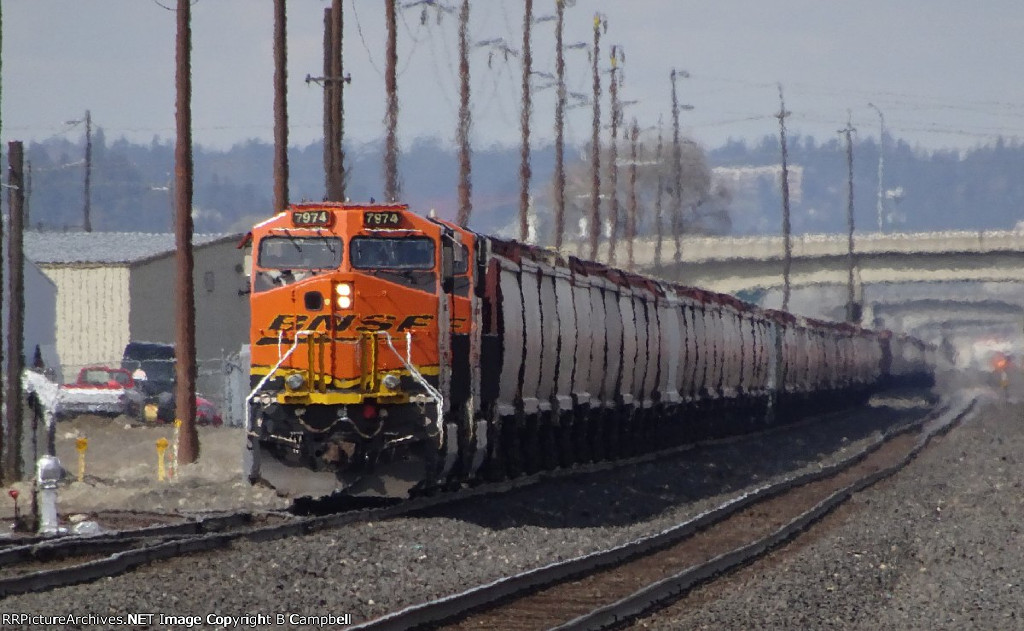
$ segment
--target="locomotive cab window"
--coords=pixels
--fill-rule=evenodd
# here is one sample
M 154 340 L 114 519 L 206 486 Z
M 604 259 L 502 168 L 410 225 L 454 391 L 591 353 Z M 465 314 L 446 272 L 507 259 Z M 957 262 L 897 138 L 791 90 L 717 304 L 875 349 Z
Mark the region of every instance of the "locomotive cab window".
M 432 270 L 434 266 L 435 249 L 433 240 L 423 237 L 388 238 L 374 237 L 354 237 L 350 245 L 350 258 L 352 267 L 358 269 L 389 269 Z
M 258 263 L 260 267 L 279 270 L 318 270 L 335 269 L 340 266 L 342 258 L 342 243 L 339 237 L 281 237 L 273 236 L 265 238 L 260 242 Z
M 340 237 L 268 236 L 260 241 L 257 262 L 260 269 L 253 281 L 254 291 L 263 291 L 302 280 L 318 271 L 338 269 L 342 260 L 343 245 Z

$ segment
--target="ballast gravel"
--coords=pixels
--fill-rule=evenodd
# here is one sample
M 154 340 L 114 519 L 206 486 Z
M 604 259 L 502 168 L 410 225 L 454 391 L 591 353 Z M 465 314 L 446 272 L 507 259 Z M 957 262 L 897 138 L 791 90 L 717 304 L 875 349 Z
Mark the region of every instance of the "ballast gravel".
M 61 612 L 104 615 L 143 612 L 182 616 L 281 615 L 317 616 L 350 614 L 353 623 L 519 572 L 602 549 L 662 531 L 754 486 L 849 454 L 876 432 L 919 412 L 879 406 L 859 413 L 833 416 L 828 425 L 808 425 L 749 441 L 696 448 L 670 462 L 663 461 L 577 477 L 547 481 L 497 497 L 480 499 L 407 517 L 263 543 L 238 542 L 229 549 L 176 559 L 92 583 L 2 599 L 2 611 L 49 615 Z M 976 524 L 964 526 L 985 537 L 975 538 L 935 528 L 936 511 L 954 523 L 966 507 L 985 503 L 997 487 L 1006 496 L 1022 473 L 1017 454 L 1024 453 L 1024 430 L 998 444 L 998 419 L 1011 411 L 1020 425 L 1021 408 L 995 407 L 939 441 L 938 448 L 955 454 L 955 458 L 940 458 L 923 476 L 912 468 L 890 483 L 904 498 L 888 510 L 874 510 L 867 491 L 828 522 L 829 533 L 851 523 L 857 530 L 810 553 L 813 562 L 788 563 L 784 560 L 822 527 L 817 527 L 788 549 L 775 554 L 757 577 L 761 591 L 738 587 L 734 595 L 746 617 L 710 598 L 688 619 L 661 618 L 643 621 L 661 628 L 801 628 L 834 625 L 836 620 L 878 622 L 868 610 L 855 615 L 850 608 L 878 609 L 900 584 L 891 580 L 911 568 L 936 584 L 931 593 L 940 597 L 956 583 L 970 586 L 978 578 L 965 573 L 1006 574 L 1006 583 L 1017 584 L 1019 562 L 990 567 L 996 553 L 1017 540 L 1005 531 L 1020 512 L 1020 499 L 1009 505 L 1001 523 L 981 531 Z M 897 623 L 872 628 L 935 628 L 924 593 Z M 915 560 L 935 556 L 954 560 L 919 571 Z M 1001 455 L 1012 459 L 993 468 L 985 465 Z M 929 449 L 912 467 L 936 458 Z M 802 584 L 804 566 L 817 571 Z M 868 511 L 872 517 L 860 523 L 859 512 Z M 978 487 L 958 481 L 978 478 Z M 1017 545 L 1016 560 L 1024 555 L 1024 546 Z M 965 557 L 979 563 L 959 563 Z
M 1024 404 L 993 399 L 946 436 L 936 438 L 931 446 L 897 475 L 858 494 L 802 537 L 751 565 L 694 590 L 669 609 L 635 622 L 635 628 L 664 630 L 689 629 L 802 629 L 903 630 L 1024 629 L 1024 409 Z

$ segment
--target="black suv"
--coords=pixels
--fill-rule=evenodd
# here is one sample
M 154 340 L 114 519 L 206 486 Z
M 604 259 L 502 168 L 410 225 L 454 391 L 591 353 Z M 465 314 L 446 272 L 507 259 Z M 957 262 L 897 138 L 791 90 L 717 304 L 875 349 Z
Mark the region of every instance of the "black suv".
M 132 372 L 136 385 L 135 390 L 127 395 L 127 414 L 144 421 L 172 422 L 175 415 L 175 387 L 176 383 L 175 350 L 173 345 L 153 342 L 129 342 L 124 349 L 121 367 Z

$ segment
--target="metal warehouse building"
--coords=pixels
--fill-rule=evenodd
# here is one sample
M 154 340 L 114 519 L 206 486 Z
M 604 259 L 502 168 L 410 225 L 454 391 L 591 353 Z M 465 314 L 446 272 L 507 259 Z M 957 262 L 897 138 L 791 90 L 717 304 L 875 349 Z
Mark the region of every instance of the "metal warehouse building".
M 92 364 L 119 365 L 124 348 L 129 341 L 174 342 L 176 334 L 174 294 L 175 286 L 175 234 L 80 232 L 45 232 L 27 231 L 24 236 L 25 255 L 56 285 L 56 345 L 65 381 L 74 379 L 80 367 Z M 236 247 L 243 235 L 197 234 L 193 237 L 197 359 L 203 361 L 234 353 L 247 341 L 249 318 L 248 296 L 244 295 L 243 251 Z
M 26 258 L 23 268 L 24 293 L 23 298 L 24 311 L 23 336 L 23 349 L 25 365 L 30 367 L 33 362 L 36 348 L 39 348 L 41 358 L 46 366 L 55 370 L 58 377 L 60 364 L 56 347 L 56 286 L 32 261 Z M 9 270 L 4 264 L 2 283 L 4 288 L 2 325 L 0 325 L 4 340 L 7 341 L 7 310 L 11 304 Z

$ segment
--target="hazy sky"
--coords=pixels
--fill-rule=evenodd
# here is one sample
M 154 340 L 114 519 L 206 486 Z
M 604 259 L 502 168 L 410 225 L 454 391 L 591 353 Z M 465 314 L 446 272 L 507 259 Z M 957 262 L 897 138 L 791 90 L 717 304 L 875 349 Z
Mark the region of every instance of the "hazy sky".
M 997 135 L 1024 140 L 1024 3 L 1019 0 L 861 0 L 841 2 L 826 0 L 578 0 L 567 10 L 565 43 L 592 42 L 593 13 L 602 12 L 609 24 L 601 39 L 601 65 L 607 67 L 611 43 L 621 45 L 625 53 L 623 97 L 627 122 L 635 116 L 642 128 L 653 128 L 662 116 L 670 134 L 670 69 L 685 69 L 691 76 L 678 82 L 680 102 L 694 107 L 680 115 L 684 131 L 705 146 L 717 146 L 731 137 L 752 139 L 777 132 L 778 82 L 784 87 L 790 132 L 831 139 L 846 122 L 848 108 L 861 137 L 878 136 L 879 118 L 870 101 L 882 111 L 891 133 L 927 148 L 968 147 L 992 141 Z M 40 140 L 59 134 L 77 141 L 83 131 L 65 122 L 83 117 L 86 108 L 111 141 L 123 136 L 136 141 L 174 138 L 174 25 L 173 0 L 9 0 L 3 2 L 2 139 Z M 251 138 L 272 141 L 272 0 L 195 0 L 192 10 L 194 142 L 224 148 Z M 454 139 L 457 104 L 457 16 L 404 0 L 399 25 L 400 141 L 406 145 L 419 136 Z M 384 6 L 382 0 L 345 0 L 345 62 L 353 80 L 346 93 L 346 135 L 353 142 L 373 141 L 383 135 Z M 323 11 L 329 0 L 288 0 L 290 144 L 304 145 L 320 138 L 322 128 L 321 89 L 304 81 L 307 74 L 321 75 Z M 520 60 L 477 46 L 471 55 L 474 145 L 519 142 Z M 522 0 L 472 0 L 471 40 L 506 39 L 515 50 L 522 46 Z M 552 138 L 554 89 L 546 88 L 535 93 L 533 136 L 542 141 Z M 566 51 L 569 90 L 590 95 L 591 81 L 587 50 Z M 553 73 L 553 20 L 534 26 L 534 69 Z M 588 106 L 570 110 L 568 141 L 585 141 L 590 136 L 591 110 Z M 535 16 L 553 15 L 554 0 L 535 0 Z M 601 112 L 608 114 L 607 74 Z M 436 0 L 455 7 L 460 0 Z M 549 82 L 537 75 L 537 88 Z

